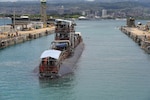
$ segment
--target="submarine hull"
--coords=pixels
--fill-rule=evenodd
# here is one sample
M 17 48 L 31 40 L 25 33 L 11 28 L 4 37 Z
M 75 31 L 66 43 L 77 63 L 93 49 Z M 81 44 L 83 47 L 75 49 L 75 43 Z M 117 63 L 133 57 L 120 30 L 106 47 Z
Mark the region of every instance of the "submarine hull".
M 59 73 L 58 71 L 59 76 L 62 76 L 73 72 L 75 68 L 75 65 L 80 57 L 84 49 L 84 44 L 82 41 L 74 50 L 74 52 L 72 56 L 64 60 L 61 65 L 60 68 Z
M 41 76 L 39 73 L 39 78 L 42 79 L 56 79 L 68 74 L 73 73 L 73 72 L 76 67 L 75 65 L 80 57 L 84 49 L 84 43 L 83 42 L 79 43 L 79 44 L 74 50 L 74 51 L 73 55 L 66 59 L 61 63 L 60 68 L 58 74 L 49 74 Z

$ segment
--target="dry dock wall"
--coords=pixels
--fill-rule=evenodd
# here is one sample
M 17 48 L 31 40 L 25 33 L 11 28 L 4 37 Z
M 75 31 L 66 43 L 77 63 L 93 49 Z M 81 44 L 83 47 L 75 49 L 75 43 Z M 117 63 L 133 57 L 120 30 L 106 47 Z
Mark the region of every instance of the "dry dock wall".
M 8 36 L 4 38 L 1 38 L 0 41 L 0 49 L 5 48 L 9 46 L 15 45 L 16 44 L 23 43 L 23 42 L 31 40 L 44 36 L 54 33 L 54 28 L 50 29 L 45 29 L 33 31 L 30 31 L 18 32 L 19 35 L 18 36 L 14 35 L 16 36 L 12 35 L 14 36 Z
M 149 49 L 148 51 L 147 48 L 148 47 L 150 46 L 150 41 L 149 38 L 150 40 L 150 33 L 146 31 L 139 30 L 139 29 L 135 27 L 136 28 L 131 27 L 123 26 L 120 28 L 120 30 L 132 39 L 143 49 L 148 53 L 150 53 Z M 149 44 L 147 44 L 148 42 L 149 42 Z

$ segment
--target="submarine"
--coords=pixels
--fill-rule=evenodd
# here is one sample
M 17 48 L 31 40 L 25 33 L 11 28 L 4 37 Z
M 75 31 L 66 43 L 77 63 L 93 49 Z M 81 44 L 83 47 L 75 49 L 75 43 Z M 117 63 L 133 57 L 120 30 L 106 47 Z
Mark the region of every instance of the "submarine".
M 75 68 L 75 65 L 82 54 L 82 53 L 84 49 L 84 45 L 82 37 L 81 32 L 76 32 L 75 29 L 76 24 L 72 21 L 60 19 L 57 19 L 55 25 L 55 34 L 54 41 L 51 42 L 50 47 L 48 50 L 46 50 L 41 54 L 40 59 L 41 59 L 40 62 L 38 69 L 39 67 L 39 78 L 42 79 L 48 78 L 49 79 L 53 79 L 61 77 L 65 75 L 73 72 Z

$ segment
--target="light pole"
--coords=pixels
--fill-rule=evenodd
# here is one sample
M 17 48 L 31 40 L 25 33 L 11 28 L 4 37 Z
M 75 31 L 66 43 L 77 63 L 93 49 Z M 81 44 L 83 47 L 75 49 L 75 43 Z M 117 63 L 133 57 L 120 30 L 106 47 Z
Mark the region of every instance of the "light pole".
M 17 1 L 12 2 L 14 3 L 14 7 L 13 11 L 14 9 L 13 14 L 13 27 L 15 32 L 15 2 Z
M 3 14 L 4 24 L 4 33 L 5 31 L 5 13 Z

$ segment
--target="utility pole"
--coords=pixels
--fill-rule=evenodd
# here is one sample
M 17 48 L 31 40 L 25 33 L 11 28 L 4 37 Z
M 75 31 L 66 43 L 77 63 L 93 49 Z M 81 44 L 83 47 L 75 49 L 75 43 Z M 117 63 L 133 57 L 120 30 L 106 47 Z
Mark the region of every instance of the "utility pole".
M 5 13 L 3 14 L 4 22 L 4 33 L 5 31 Z
M 13 17 L 13 25 L 15 31 L 15 12 L 14 10 Z
M 13 14 L 13 27 L 15 32 L 15 0 L 14 2 L 14 7 L 13 11 L 14 9 Z

